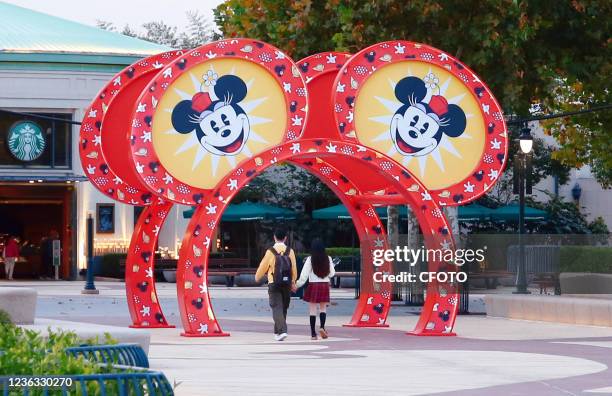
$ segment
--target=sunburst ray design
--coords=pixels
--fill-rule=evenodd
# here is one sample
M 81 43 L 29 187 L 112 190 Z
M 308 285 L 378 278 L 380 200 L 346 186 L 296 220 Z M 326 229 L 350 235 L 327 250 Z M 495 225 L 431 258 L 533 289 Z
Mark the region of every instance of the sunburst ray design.
M 245 145 L 242 150 L 242 153 L 248 157 L 252 157 L 253 155 L 249 147 Z
M 402 105 L 402 103 L 396 100 L 391 100 L 383 97 L 377 96 L 375 96 L 375 99 L 379 101 L 382 104 L 389 110 L 394 114 Z
M 444 136 L 438 146 L 428 155 L 416 157 L 412 156 L 405 156 L 401 159 L 402 165 L 407 166 L 415 157 L 418 161 L 418 165 L 420 176 L 424 176 L 427 168 L 427 164 L 430 157 L 437 166 L 442 172 L 446 171 L 441 148 L 458 158 L 463 158 L 457 150 L 448 137 Z M 403 105 L 390 95 L 390 97 L 374 96 L 374 98 L 390 111 L 390 114 L 372 116 L 367 118 L 377 123 L 385 125 L 387 129 L 370 139 L 372 143 L 386 140 L 390 140 L 390 131 L 389 126 L 394 114 Z M 443 83 L 439 87 L 439 94 L 444 95 L 448 90 L 451 85 L 452 81 L 451 77 L 447 77 Z M 448 99 L 448 104 L 459 104 L 467 94 L 463 93 Z M 394 156 L 400 153 L 394 145 L 393 145 L 385 152 L 389 156 Z M 387 79 L 392 92 L 394 91 L 397 82 L 390 78 Z M 470 139 L 473 138 L 466 132 L 457 138 Z M 412 70 L 409 67 L 406 75 L 413 76 Z M 465 118 L 470 118 L 475 115 L 468 113 Z M 432 73 L 431 67 L 427 74 Z M 429 91 L 427 97 L 432 96 Z
M 217 172 L 220 159 L 220 156 L 216 155 L 212 155 L 211 158 L 211 172 L 213 176 L 216 176 L 216 172 Z
M 177 88 L 174 88 L 175 93 L 182 99 L 184 100 L 188 100 L 192 99 L 192 96 L 185 92 Z
M 192 170 L 194 170 L 207 155 L 208 153 L 204 150 L 197 150 L 194 160 L 192 164 Z
M 435 149 L 437 150 L 433 150 L 430 154 L 431 157 L 440 169 L 440 170 L 445 171 L 444 164 L 440 152 L 440 150 Z
M 240 105 L 244 110 L 247 114 L 257 108 L 257 107 L 268 99 L 267 97 L 263 97 L 249 101 L 247 101 L 240 103 Z
M 199 142 L 195 134 L 190 134 L 186 140 L 179 148 L 174 154 L 177 155 L 188 150 L 193 147 L 199 145 Z
M 459 104 L 462 100 L 465 97 L 466 93 L 462 93 L 462 94 L 455 96 L 447 100 L 448 103 L 451 104 Z
M 163 132 L 164 134 L 171 135 L 180 135 L 179 131 L 178 133 L 174 128 L 172 128 L 168 130 Z
M 418 158 L 418 159 L 420 175 L 421 178 L 423 178 L 425 174 L 426 167 L 428 156 L 421 156 L 416 158 Z
M 436 150 L 433 151 L 437 152 L 441 151 L 438 149 L 442 148 L 449 152 L 458 158 L 462 159 L 461 155 L 456 149 L 450 140 L 450 139 L 445 136 L 443 136 Z
M 451 80 L 451 79 L 449 76 L 445 81 L 439 88 L 439 95 L 444 95 L 446 92 L 450 84 Z
M 253 130 L 251 130 L 249 137 L 250 140 L 265 144 L 269 142 L 266 140 L 260 135 Z
M 253 157 L 268 145 L 279 143 L 286 132 L 286 121 L 280 119 L 285 115 L 283 88 L 270 73 L 260 74 L 260 67 L 251 65 L 245 61 L 240 63 L 245 65 L 244 69 L 238 63 L 214 60 L 185 71 L 184 75 L 172 83 L 166 93 L 170 93 L 157 109 L 164 114 L 160 116 L 155 131 L 154 146 L 161 153 L 160 160 L 175 177 L 200 188 L 212 188 L 225 173 L 236 167 L 243 159 Z M 202 145 L 194 129 L 189 133 L 180 133 L 172 126 L 172 114 L 178 102 L 192 99 L 197 92 L 207 92 L 213 102 L 225 99 L 216 97 L 214 91 L 215 85 L 206 85 L 205 80 L 211 71 L 216 74 L 218 79 L 230 75 L 239 77 L 247 87 L 246 96 L 239 102 L 232 102 L 232 105 L 237 106 L 247 115 L 249 128 L 248 134 L 242 143 L 240 150 L 231 154 L 216 150 L 214 146 Z M 193 116 L 190 120 L 195 130 L 198 121 Z M 205 133 L 209 130 L 203 126 Z
M 189 75 L 193 85 L 194 89 L 195 92 L 199 92 L 201 88 L 202 84 L 202 81 L 197 78 L 192 72 L 189 72 Z
M 371 138 L 371 142 L 375 142 L 387 140 L 389 138 L 390 134 L 390 130 L 388 129 L 387 129 L 379 135 L 372 139 Z

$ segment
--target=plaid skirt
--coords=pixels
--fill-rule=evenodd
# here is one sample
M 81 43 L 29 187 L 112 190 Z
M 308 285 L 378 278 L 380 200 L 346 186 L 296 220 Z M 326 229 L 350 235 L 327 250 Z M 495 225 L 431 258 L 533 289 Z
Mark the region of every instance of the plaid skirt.
M 319 303 L 330 302 L 330 286 L 329 282 L 309 282 L 303 297 L 303 300 L 312 303 Z

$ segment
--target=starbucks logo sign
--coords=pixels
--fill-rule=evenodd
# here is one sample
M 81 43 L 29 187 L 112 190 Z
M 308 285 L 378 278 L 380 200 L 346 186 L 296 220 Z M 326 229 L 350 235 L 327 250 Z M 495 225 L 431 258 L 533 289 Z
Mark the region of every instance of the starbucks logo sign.
M 19 160 L 26 162 L 35 160 L 41 156 L 45 148 L 46 143 L 42 129 L 38 124 L 30 121 L 19 121 L 11 126 L 8 132 L 8 148 L 12 155 Z

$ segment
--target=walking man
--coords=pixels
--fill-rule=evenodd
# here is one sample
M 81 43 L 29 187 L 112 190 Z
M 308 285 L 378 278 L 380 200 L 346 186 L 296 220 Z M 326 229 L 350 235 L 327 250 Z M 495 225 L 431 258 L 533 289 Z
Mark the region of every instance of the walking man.
M 272 310 L 272 314 L 274 322 L 274 332 L 276 341 L 282 341 L 287 338 L 287 325 L 286 323 L 287 311 L 290 304 L 290 293 L 296 289 L 295 285 L 297 277 L 296 257 L 294 251 L 286 245 L 287 235 L 286 230 L 278 228 L 274 233 L 274 244 L 271 248 L 267 250 L 255 274 L 255 279 L 259 282 L 267 273 L 268 283 L 269 304 Z

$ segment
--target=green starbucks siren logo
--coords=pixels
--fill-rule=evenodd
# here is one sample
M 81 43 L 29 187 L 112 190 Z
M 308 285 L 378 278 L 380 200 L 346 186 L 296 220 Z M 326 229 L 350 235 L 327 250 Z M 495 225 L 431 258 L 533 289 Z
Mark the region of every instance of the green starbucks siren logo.
M 42 155 L 46 144 L 42 129 L 38 124 L 30 121 L 19 121 L 11 126 L 8 132 L 8 147 L 11 153 L 18 159 L 22 161 L 33 161 Z

